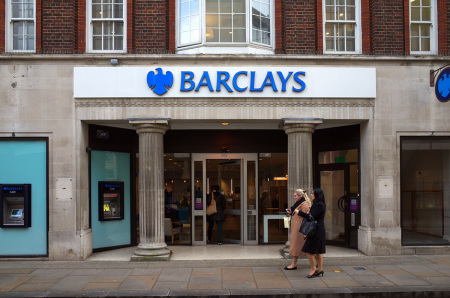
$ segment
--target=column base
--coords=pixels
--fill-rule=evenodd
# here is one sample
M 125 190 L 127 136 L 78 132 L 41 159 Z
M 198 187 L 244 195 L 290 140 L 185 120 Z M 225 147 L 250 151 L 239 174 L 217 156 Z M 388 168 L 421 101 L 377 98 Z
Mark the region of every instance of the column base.
M 131 261 L 137 262 L 142 261 L 142 262 L 157 261 L 166 261 L 170 260 L 171 255 L 172 251 L 165 246 L 167 246 L 165 243 L 160 245 L 152 245 L 148 244 L 138 245 L 138 249 L 135 251 L 133 256 L 131 257 Z

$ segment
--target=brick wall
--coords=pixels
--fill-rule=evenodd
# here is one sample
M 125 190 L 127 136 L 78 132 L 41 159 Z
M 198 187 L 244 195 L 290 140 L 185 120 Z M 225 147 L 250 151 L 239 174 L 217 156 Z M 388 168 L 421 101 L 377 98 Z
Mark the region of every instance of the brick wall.
M 168 22 L 168 1 L 160 0 L 134 0 L 134 13 L 133 17 L 134 23 L 133 53 L 141 54 L 166 53 L 169 51 L 168 46 L 169 33 Z
M 5 51 L 5 1 L 0 1 L 0 53 L 6 52 Z
M 283 23 L 285 28 L 285 50 L 287 54 L 313 54 L 317 53 L 316 26 L 316 1 L 306 0 L 286 0 L 284 3 L 284 14 L 285 18 Z
M 371 11 L 371 52 L 375 55 L 405 55 L 404 22 L 404 0 L 372 0 L 370 5 Z
M 42 26 L 37 26 L 37 28 L 41 27 L 42 35 L 36 33 L 37 37 L 42 36 L 42 44 L 41 53 L 57 54 L 62 54 L 73 53 L 75 46 L 75 16 L 76 18 L 75 9 L 75 1 L 46 0 L 42 2 L 41 14 L 42 12 Z
M 450 55 L 450 43 L 449 45 L 450 37 L 450 2 L 446 0 L 438 0 L 438 53 L 441 55 Z

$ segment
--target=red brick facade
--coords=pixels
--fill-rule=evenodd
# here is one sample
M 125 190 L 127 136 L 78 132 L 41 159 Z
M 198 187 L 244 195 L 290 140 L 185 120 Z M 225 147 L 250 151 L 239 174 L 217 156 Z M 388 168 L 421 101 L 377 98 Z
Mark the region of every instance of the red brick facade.
M 285 50 L 286 54 L 316 54 L 318 50 L 317 45 L 316 19 L 317 17 L 316 1 L 306 0 L 286 0 L 284 3 L 284 8 L 285 12 L 284 16 L 285 40 Z
M 57 0 L 36 0 L 36 53 L 53 54 L 82 54 L 86 52 L 86 0 L 61 1 Z M 409 10 L 410 0 L 361 0 L 361 41 L 362 53 L 366 55 L 409 55 L 410 51 L 409 20 Z M 126 47 L 127 53 L 139 54 L 176 53 L 176 6 L 177 0 L 127 0 L 127 43 Z M 295 54 L 300 55 L 323 54 L 323 0 L 274 0 L 275 44 L 275 54 Z M 436 0 L 438 5 L 438 55 L 450 55 L 450 0 Z M 4 53 L 6 49 L 5 35 L 6 13 L 5 1 L 0 1 L 0 52 Z

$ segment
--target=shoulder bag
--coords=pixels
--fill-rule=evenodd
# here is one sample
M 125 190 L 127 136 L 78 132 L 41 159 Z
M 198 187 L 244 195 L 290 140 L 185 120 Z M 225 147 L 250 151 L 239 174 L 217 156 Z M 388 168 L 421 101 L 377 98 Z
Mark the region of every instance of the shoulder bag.
M 315 233 L 316 229 L 316 225 L 317 223 L 311 215 L 309 215 L 309 217 L 304 218 L 300 227 L 299 232 L 303 234 L 307 237 L 313 237 Z
M 208 216 L 213 214 L 217 213 L 216 200 L 213 198 L 212 197 L 211 204 L 207 206 L 206 211 L 206 213 Z

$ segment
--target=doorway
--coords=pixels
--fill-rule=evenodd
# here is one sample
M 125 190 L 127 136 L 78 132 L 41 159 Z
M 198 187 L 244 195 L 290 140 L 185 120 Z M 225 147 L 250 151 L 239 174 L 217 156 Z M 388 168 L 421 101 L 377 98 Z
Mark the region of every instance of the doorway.
M 257 175 L 257 154 L 250 153 L 242 154 L 218 153 L 220 154 L 192 154 L 192 191 L 191 195 L 193 199 L 192 222 L 192 245 L 204 245 L 208 242 L 206 238 L 208 226 L 206 211 L 208 196 L 212 195 L 211 188 L 218 188 L 224 197 L 226 202 L 225 215 L 225 221 L 223 225 L 222 243 L 228 243 L 250 245 L 257 245 L 258 226 Z M 214 225 L 211 243 L 217 243 L 217 226 Z
M 354 248 L 358 248 L 357 237 L 357 231 L 360 224 L 360 207 L 359 184 L 358 165 L 334 165 L 319 166 L 320 186 L 323 190 L 327 206 L 327 212 L 324 220 L 326 232 L 326 239 L 328 244 L 339 245 Z

